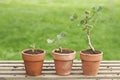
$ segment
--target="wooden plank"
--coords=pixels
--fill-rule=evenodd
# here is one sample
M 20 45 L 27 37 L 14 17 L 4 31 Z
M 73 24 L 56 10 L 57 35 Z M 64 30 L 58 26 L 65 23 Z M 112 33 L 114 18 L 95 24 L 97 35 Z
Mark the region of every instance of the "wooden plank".
M 120 76 L 115 75 L 117 76 L 113 75 L 115 76 L 111 75 L 112 76 L 105 75 L 91 76 L 77 75 L 61 76 L 55 75 L 43 75 L 35 77 L 23 75 L 16 75 L 12 76 L 14 75 L 8 76 L 9 75 L 4 75 L 5 80 L 6 79 L 11 79 L 9 78 L 15 79 L 19 80 L 17 79 L 21 78 L 25 80 L 26 79 L 35 79 L 36 80 L 37 78 L 43 80 L 44 79 L 49 80 L 53 80 L 58 79 L 56 80 L 61 79 L 65 79 L 63 80 L 68 79 L 101 79 L 99 80 L 104 79 L 120 79 Z M 0 75 L 0 77 L 4 77 L 2 76 Z
M 20 74 L 18 75 L 25 74 L 25 71 L 0 71 L 0 75 L 6 74 L 7 75 Z M 118 71 L 100 71 L 97 73 L 102 74 L 113 74 L 120 75 L 120 70 Z M 57 73 L 54 71 L 56 70 L 52 71 L 44 71 L 43 69 L 42 74 L 48 74 L 46 75 L 50 74 L 49 75 Z M 72 76 L 73 75 L 82 74 L 82 71 L 80 70 L 78 71 L 71 71 Z
M 17 66 L 5 66 L 7 67 L 3 66 L 0 66 L 1 71 L 3 69 L 23 69 L 24 67 L 25 66 L 21 66 L 15 65 Z M 116 67 L 110 66 L 108 68 L 108 65 L 104 66 L 100 66 L 100 69 L 114 69 L 112 70 L 116 69 L 120 69 L 120 67 Z M 44 69 L 55 69 L 55 66 L 43 66 Z M 79 66 L 72 66 L 72 69 L 81 69 L 83 67 Z
M 24 71 L 26 69 L 23 67 L 0 67 L 0 71 Z M 120 67 L 108 67 L 110 68 L 104 67 L 100 67 L 100 69 L 98 70 L 105 71 L 119 71 L 120 69 Z M 55 70 L 55 67 L 43 67 L 44 72 L 45 71 L 49 71 L 47 70 L 51 71 L 49 70 Z M 77 70 L 82 70 L 82 68 L 80 67 L 72 67 L 72 70 L 76 71 Z

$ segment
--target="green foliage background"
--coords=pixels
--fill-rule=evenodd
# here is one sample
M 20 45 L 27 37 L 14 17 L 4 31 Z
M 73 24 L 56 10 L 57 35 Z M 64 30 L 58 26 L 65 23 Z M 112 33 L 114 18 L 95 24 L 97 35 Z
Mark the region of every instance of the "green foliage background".
M 119 29 L 120 23 L 120 0 L 1 0 L 0 3 L 0 60 L 21 60 L 21 51 L 30 47 L 31 44 L 35 43 L 37 48 L 40 48 L 46 50 L 46 60 L 52 60 L 51 51 L 57 47 L 50 44 L 48 44 L 46 40 L 49 38 L 55 38 L 57 34 L 58 34 L 62 31 L 66 31 L 66 36 L 62 41 L 62 46 L 65 47 L 75 50 L 76 50 L 76 59 L 79 59 L 79 51 L 88 48 L 88 46 L 86 42 L 86 36 L 84 31 L 74 23 L 73 24 L 70 20 L 70 16 L 74 13 L 78 13 L 82 18 L 84 15 L 84 10 L 89 9 L 90 9 L 94 6 L 102 6 L 103 8 L 102 12 L 99 17 L 98 15 L 97 21 L 98 20 L 95 24 L 96 25 L 92 31 L 91 33 L 91 37 L 93 45 L 95 49 L 102 50 L 104 54 L 103 60 L 120 60 L 120 54 L 119 50 L 120 46 L 120 27 Z

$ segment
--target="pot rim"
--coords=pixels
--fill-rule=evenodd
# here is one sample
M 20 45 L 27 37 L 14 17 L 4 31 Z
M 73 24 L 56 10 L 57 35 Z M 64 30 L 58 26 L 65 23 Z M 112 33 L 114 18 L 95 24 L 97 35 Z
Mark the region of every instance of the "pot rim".
M 28 54 L 24 52 L 30 50 L 32 49 L 26 49 L 22 50 L 22 54 L 26 55 L 33 56 L 41 55 L 46 53 L 46 51 L 41 49 L 36 48 L 35 50 L 39 50 L 43 51 L 43 53 L 37 54 Z

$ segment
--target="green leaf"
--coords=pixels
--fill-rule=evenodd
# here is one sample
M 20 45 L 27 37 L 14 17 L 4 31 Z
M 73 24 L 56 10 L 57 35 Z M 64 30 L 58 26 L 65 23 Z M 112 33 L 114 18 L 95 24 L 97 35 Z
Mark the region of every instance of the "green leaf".
M 77 19 L 78 17 L 78 16 L 75 12 L 73 15 L 74 19 Z
M 73 16 L 70 16 L 70 20 L 73 21 L 75 20 Z
M 93 27 L 93 25 L 87 25 L 89 29 L 92 29 Z
M 34 43 L 29 46 L 34 49 L 36 48 L 36 45 Z
M 102 7 L 100 5 L 97 9 L 97 11 L 101 11 L 102 9 Z
M 30 46 L 33 54 L 35 51 L 36 45 L 34 43 L 31 45 Z
M 78 17 L 78 16 L 75 12 L 70 18 L 71 21 L 73 21 L 77 19 Z
M 80 24 L 84 25 L 82 24 L 85 24 L 85 20 L 81 20 L 80 23 Z
M 83 30 L 84 31 L 88 28 L 84 27 Z
M 102 7 L 101 6 L 97 6 L 92 8 L 94 12 L 98 12 L 101 11 Z
M 55 40 L 53 39 L 47 39 L 47 42 L 50 43 L 50 44 L 55 42 Z
M 56 36 L 58 37 L 56 38 L 60 39 L 65 37 L 66 36 L 66 32 L 62 32 Z
M 88 16 L 89 21 L 91 18 L 92 20 L 92 16 Z

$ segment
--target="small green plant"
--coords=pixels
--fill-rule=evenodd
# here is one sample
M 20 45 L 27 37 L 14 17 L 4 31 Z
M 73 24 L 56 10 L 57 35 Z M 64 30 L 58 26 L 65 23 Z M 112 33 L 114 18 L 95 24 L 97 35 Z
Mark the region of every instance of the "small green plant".
M 62 33 L 58 34 L 56 39 L 47 39 L 47 41 L 49 44 L 53 44 L 58 47 L 57 51 L 60 51 L 61 54 L 62 52 L 61 39 L 64 38 L 65 34 L 65 32 L 60 32 Z
M 85 17 L 84 18 L 80 20 L 79 18 L 79 21 L 78 26 L 83 26 L 83 30 L 86 31 L 87 39 L 88 44 L 90 49 L 94 52 L 95 50 L 93 46 L 92 45 L 90 37 L 90 32 L 93 27 L 92 23 L 94 23 L 96 18 L 96 15 L 99 14 L 97 13 L 101 11 L 102 7 L 100 6 L 96 7 L 93 7 L 92 10 L 86 10 L 85 13 Z M 76 14 L 75 14 L 70 17 L 72 22 L 73 21 L 74 21 L 80 17 Z
M 35 44 L 31 44 L 33 45 L 30 45 L 30 47 L 32 51 L 32 53 L 36 53 L 35 52 L 36 47 Z

